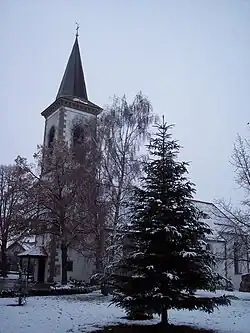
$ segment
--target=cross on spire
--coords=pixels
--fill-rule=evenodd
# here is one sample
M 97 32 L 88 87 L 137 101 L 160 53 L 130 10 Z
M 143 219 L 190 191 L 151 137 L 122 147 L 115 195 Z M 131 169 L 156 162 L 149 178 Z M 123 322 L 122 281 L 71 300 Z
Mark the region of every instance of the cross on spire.
M 76 21 L 76 39 L 79 35 L 79 25 Z

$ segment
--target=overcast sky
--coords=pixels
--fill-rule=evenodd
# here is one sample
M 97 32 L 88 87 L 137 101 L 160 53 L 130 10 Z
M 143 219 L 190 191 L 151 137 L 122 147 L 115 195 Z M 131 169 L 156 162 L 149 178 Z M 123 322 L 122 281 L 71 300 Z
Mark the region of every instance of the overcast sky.
M 0 14 L 0 43 L 1 47 L 0 76 L 0 98 L 1 102 L 0 125 L 0 164 L 11 163 L 17 154 L 30 158 L 35 150 L 37 144 L 42 143 L 44 120 L 40 114 L 55 98 L 74 40 L 76 20 L 80 23 L 79 39 L 88 92 L 90 100 L 102 106 L 109 102 L 111 96 L 126 94 L 130 100 L 140 89 L 151 101 L 155 112 L 160 115 L 164 114 L 167 121 L 176 124 L 173 134 L 184 147 L 180 157 L 191 162 L 190 171 L 191 178 L 197 185 L 197 199 L 212 201 L 218 197 L 232 198 L 235 202 L 239 197 L 233 178 L 233 172 L 229 160 L 237 133 L 248 135 L 247 123 L 250 119 L 250 1 L 246 0 L 104 0 L 35 0 L 2 0 Z

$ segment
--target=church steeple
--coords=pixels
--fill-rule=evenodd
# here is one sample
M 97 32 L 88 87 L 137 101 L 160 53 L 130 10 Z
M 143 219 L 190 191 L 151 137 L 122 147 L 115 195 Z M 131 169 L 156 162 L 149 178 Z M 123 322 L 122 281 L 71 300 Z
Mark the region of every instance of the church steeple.
M 88 101 L 87 91 L 85 82 L 83 69 L 81 59 L 79 46 L 78 41 L 78 26 L 75 40 L 68 62 L 61 82 L 56 99 L 61 97 L 72 98 L 78 98 L 83 100 Z
M 44 144 L 49 146 L 51 134 L 52 132 L 56 139 L 61 138 L 67 140 L 68 142 L 72 142 L 73 128 L 75 128 L 77 124 L 89 123 L 89 121 L 94 122 L 96 127 L 97 117 L 103 109 L 88 99 L 87 91 L 85 82 L 78 41 L 78 32 L 79 26 L 77 25 L 75 41 L 61 82 L 55 101 L 51 104 L 41 113 L 45 120 Z

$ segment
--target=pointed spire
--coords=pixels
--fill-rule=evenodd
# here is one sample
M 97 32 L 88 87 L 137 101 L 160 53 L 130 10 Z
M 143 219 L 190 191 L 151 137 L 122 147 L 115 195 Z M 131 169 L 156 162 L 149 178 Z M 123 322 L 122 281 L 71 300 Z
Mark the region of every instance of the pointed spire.
M 85 82 L 83 70 L 80 53 L 78 41 L 78 32 L 79 26 L 77 23 L 75 42 L 68 61 L 64 74 L 63 78 L 60 85 L 56 99 L 63 97 L 75 97 L 83 99 L 88 100 L 87 92 Z

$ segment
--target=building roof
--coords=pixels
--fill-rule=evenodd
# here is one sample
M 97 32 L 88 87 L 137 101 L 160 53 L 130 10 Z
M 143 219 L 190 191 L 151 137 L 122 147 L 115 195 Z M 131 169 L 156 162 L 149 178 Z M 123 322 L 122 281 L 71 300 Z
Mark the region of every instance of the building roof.
M 23 248 L 25 251 L 33 247 L 35 243 L 35 236 L 26 236 L 28 237 L 24 237 L 21 239 L 13 241 L 7 243 L 7 248 L 9 248 L 16 244 L 18 244 L 23 247 Z
M 43 246 L 33 246 L 32 248 L 27 250 L 22 253 L 18 254 L 18 256 L 23 257 L 46 257 L 48 256 Z
M 214 204 L 210 202 L 201 201 L 197 200 L 192 200 L 193 203 L 196 208 L 205 214 L 205 217 L 201 219 L 203 221 L 210 227 L 213 233 L 207 237 L 209 238 L 207 239 L 219 241 L 224 241 L 224 239 L 220 236 L 222 231 L 231 227 L 232 227 L 232 221 Z
M 79 46 L 78 41 L 77 35 L 69 58 L 62 80 L 58 92 L 56 99 L 63 97 L 74 97 L 82 99 L 88 101 L 87 91 L 85 81 L 83 69 L 81 59 Z

